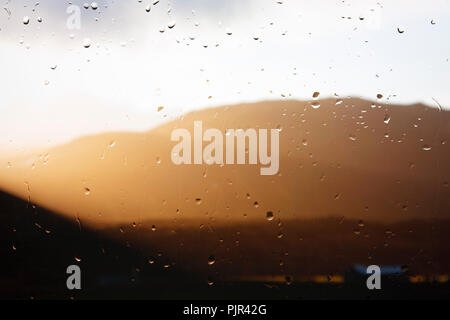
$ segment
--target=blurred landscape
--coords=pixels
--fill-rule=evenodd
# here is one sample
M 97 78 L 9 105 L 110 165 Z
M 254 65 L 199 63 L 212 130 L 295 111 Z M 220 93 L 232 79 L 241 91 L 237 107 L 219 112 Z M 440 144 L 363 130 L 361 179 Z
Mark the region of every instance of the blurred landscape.
M 113 132 L 83 137 L 63 145 L 29 154 L 6 155 L 1 161 L 0 171 L 2 235 L 2 282 L 1 297 L 12 298 L 108 298 L 277 298 L 281 299 L 318 298 L 419 298 L 448 297 L 450 268 L 450 201 L 448 184 L 450 177 L 450 117 L 447 111 L 420 104 L 403 106 L 352 98 L 336 98 L 309 101 L 282 100 L 227 106 L 196 111 L 144 133 Z M 204 129 L 272 128 L 280 130 L 280 172 L 273 176 L 261 176 L 257 165 L 175 165 L 170 161 L 171 149 L 176 143 L 170 141 L 170 134 L 174 128 L 185 128 L 192 132 L 194 120 L 202 120 Z M 358 275 L 354 266 L 371 264 L 400 267 L 402 272 L 392 277 L 381 292 L 369 292 L 365 287 L 365 275 Z M 71 292 L 65 289 L 65 267 L 78 263 L 82 269 L 84 289 L 79 292 Z

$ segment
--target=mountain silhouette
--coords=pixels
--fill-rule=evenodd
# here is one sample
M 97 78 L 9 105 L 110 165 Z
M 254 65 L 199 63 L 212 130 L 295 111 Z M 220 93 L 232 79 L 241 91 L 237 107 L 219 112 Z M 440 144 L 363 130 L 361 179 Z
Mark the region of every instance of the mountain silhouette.
M 447 111 L 418 104 L 401 106 L 353 98 L 343 99 L 329 99 L 314 101 L 270 101 L 226 106 L 192 112 L 144 133 L 115 132 L 83 137 L 66 144 L 25 156 L 19 155 L 4 159 L 0 175 L 0 187 L 7 192 L 58 214 L 59 218 L 71 223 L 72 231 L 87 230 L 103 241 L 112 241 L 130 255 L 129 261 L 155 259 L 162 270 L 178 268 L 201 282 L 240 281 L 271 275 L 293 276 L 343 274 L 354 264 L 392 264 L 405 265 L 415 274 L 449 274 L 450 262 L 447 256 L 450 230 L 449 163 L 450 116 Z M 279 173 L 269 176 L 260 175 L 260 165 L 175 165 L 171 160 L 172 149 L 176 143 L 170 139 L 173 129 L 186 128 L 193 137 L 194 121 L 202 120 L 204 130 L 215 127 L 225 134 L 226 129 L 278 129 L 280 139 Z M 77 250 L 66 254 L 68 260 L 73 261 Z M 134 266 L 139 264 L 126 262 L 127 270 Z M 17 260 L 12 265 L 25 264 Z M 44 229 L 46 224 L 36 222 Z

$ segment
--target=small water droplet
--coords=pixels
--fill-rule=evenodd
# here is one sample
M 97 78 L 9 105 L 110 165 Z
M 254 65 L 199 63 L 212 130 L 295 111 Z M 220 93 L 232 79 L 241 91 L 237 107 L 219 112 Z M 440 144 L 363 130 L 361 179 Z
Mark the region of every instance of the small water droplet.
M 208 257 L 208 265 L 213 265 L 215 262 L 215 257 L 212 255 Z
M 91 40 L 89 38 L 85 38 L 83 41 L 83 44 L 84 48 L 89 48 L 91 45 Z
M 321 92 L 317 92 L 317 91 L 313 93 L 312 97 L 315 99 L 319 97 L 320 93 Z
M 92 2 L 91 4 L 91 8 L 94 10 L 97 10 L 98 8 L 98 4 L 96 2 Z
M 319 101 L 313 101 L 311 104 L 311 106 L 315 109 L 316 109 L 320 108 L 320 104 Z
M 84 188 L 85 194 L 86 196 L 90 195 L 90 189 L 87 187 Z
M 174 21 L 172 21 L 168 23 L 167 27 L 170 29 L 174 28 L 176 24 L 176 22 Z
M 200 198 L 196 198 L 195 201 L 197 205 L 200 205 L 202 203 L 202 199 Z
M 268 221 L 272 221 L 274 218 L 273 212 L 272 211 L 268 211 L 266 214 L 266 218 Z
M 28 25 L 30 20 L 28 16 L 24 16 L 23 19 L 23 23 L 24 25 Z
M 431 146 L 426 144 L 427 145 L 423 145 L 422 148 L 424 151 L 429 151 L 433 148 Z

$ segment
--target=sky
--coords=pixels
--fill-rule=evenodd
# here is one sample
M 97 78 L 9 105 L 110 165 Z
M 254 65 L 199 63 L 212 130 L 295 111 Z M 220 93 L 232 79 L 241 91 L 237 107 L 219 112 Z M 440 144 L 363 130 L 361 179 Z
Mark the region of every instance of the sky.
M 155 4 L 153 0 L 97 1 L 98 9 L 83 7 L 84 1 L 1 1 L 0 23 L 0 152 L 56 145 L 84 135 L 117 130 L 142 131 L 196 109 L 237 103 L 274 99 L 311 99 L 313 92 L 320 92 L 321 98 L 338 95 L 342 97 L 352 96 L 375 100 L 380 92 L 385 103 L 426 103 L 432 107 L 448 108 L 450 104 L 450 41 L 450 0 L 333 1 L 265 0 L 162 0 Z M 73 5 L 80 7 L 80 28 L 72 29 L 66 23 L 73 13 L 66 10 Z

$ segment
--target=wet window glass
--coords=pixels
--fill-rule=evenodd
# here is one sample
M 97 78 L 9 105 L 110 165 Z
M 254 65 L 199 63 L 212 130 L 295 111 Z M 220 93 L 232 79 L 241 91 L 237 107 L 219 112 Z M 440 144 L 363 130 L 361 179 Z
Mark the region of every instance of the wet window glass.
M 2 1 L 0 8 L 0 284 L 0 299 L 335 299 L 422 299 L 450 297 L 450 250 L 450 90 L 450 2 L 442 0 L 422 1 L 171 0 L 29 1 Z

